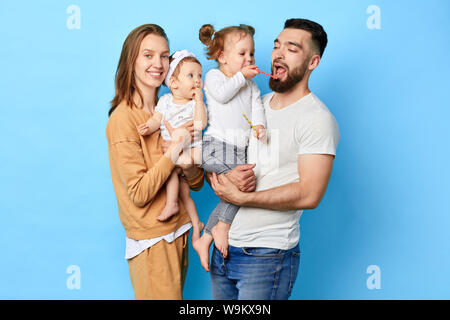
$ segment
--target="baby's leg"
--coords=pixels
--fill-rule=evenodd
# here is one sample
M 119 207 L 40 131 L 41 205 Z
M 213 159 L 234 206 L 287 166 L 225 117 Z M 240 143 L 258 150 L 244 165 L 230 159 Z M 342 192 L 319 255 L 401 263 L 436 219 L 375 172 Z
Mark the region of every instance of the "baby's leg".
M 160 221 L 164 221 L 168 219 L 179 211 L 178 201 L 179 189 L 179 183 L 178 170 L 174 169 L 169 177 L 168 181 L 166 183 L 166 204 L 160 215 L 156 219 Z
M 209 248 L 212 242 L 212 236 L 205 233 L 200 237 L 201 232 L 204 228 L 204 224 L 200 220 L 198 216 L 194 201 L 190 196 L 190 191 L 188 183 L 184 179 L 180 178 L 180 195 L 183 203 L 187 211 L 193 225 L 192 244 L 199 256 L 201 261 L 201 264 L 208 273 L 209 269 Z
M 201 165 L 202 163 L 202 150 L 201 146 L 199 147 L 195 147 L 191 148 L 191 157 L 193 160 L 194 165 Z
M 202 267 L 204 268 L 206 272 L 209 272 L 209 249 L 212 243 L 213 239 L 212 235 L 206 232 L 203 232 L 202 236 L 197 240 L 192 242 L 193 247 L 199 255 Z
M 192 160 L 190 149 L 185 149 L 187 150 L 183 150 L 183 151 L 180 155 L 176 163 L 176 165 L 183 169 L 190 167 L 192 164 L 193 158 Z
M 180 178 L 180 193 L 181 199 L 183 203 L 190 218 L 191 222 L 193 226 L 193 230 L 192 241 L 196 241 L 200 238 L 200 234 L 203 229 L 204 225 L 199 219 L 195 204 L 193 200 L 190 196 L 190 191 L 189 184 L 182 178 Z

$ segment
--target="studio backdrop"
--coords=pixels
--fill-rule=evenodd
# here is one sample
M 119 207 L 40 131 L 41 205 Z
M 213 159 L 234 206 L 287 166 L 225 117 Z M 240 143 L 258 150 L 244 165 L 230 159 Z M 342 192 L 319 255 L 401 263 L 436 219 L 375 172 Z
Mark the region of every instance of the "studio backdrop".
M 291 299 L 450 299 L 450 240 L 449 99 L 450 1 L 413 1 L 362 0 L 324 1 L 283 0 L 253 1 L 86 1 L 28 1 L 2 1 L 0 9 L 0 131 L 0 206 L 1 220 L 0 243 L 0 299 L 134 299 L 125 256 L 125 233 L 119 219 L 116 199 L 111 180 L 105 129 L 110 102 L 114 94 L 114 77 L 123 42 L 130 31 L 141 24 L 154 23 L 164 28 L 170 40 L 170 50 L 188 49 L 199 57 L 204 73 L 217 66 L 214 61 L 207 60 L 203 44 L 198 39 L 198 29 L 208 22 L 218 29 L 231 25 L 248 24 L 255 28 L 256 63 L 262 71 L 270 72 L 270 56 L 274 41 L 288 18 L 306 18 L 320 23 L 327 31 L 329 42 L 318 68 L 311 73 L 310 88 L 328 107 L 338 121 L 341 137 L 328 189 L 318 209 L 304 211 L 300 221 L 300 268 Z M 190 244 L 189 267 L 184 292 L 185 299 L 211 299 L 209 274 L 204 271 L 197 255 Z M 204 223 L 219 200 L 206 182 L 200 191 L 191 193 Z M 270 92 L 267 75 L 258 75 L 254 79 L 263 94 Z

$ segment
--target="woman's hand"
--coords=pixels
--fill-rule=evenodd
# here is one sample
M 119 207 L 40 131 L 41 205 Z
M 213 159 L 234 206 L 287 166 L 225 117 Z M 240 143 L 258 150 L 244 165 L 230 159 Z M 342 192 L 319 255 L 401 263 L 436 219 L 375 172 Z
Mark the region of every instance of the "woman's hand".
M 186 126 L 181 126 L 174 129 L 168 121 L 163 121 L 171 137 L 169 144 L 164 152 L 165 156 L 169 157 L 174 163 L 176 163 L 183 148 L 189 144 L 192 138 L 192 136 Z M 193 130 L 193 122 L 192 124 L 192 132 Z
M 194 135 L 194 123 L 192 120 L 174 129 L 168 121 L 164 121 L 165 126 L 167 129 L 173 141 L 171 142 L 176 141 L 176 143 L 182 143 L 183 148 L 184 147 L 191 143 L 193 139 Z

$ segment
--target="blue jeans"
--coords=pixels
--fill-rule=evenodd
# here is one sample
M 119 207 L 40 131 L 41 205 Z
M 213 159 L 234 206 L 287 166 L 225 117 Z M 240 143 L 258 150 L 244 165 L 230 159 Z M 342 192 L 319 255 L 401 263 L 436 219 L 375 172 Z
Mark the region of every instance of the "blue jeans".
M 290 295 L 297 276 L 300 260 L 300 256 L 299 245 L 289 250 L 274 249 L 268 248 L 251 248 L 245 247 L 241 248 L 229 246 L 228 251 L 228 256 L 224 259 L 218 250 L 214 248 L 211 264 L 210 271 L 212 286 L 212 299 L 217 300 L 287 300 Z

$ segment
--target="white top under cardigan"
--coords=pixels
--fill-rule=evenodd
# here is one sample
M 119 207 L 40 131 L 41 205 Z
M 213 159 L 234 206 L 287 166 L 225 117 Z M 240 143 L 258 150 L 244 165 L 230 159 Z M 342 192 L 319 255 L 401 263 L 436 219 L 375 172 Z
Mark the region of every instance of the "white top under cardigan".
M 250 79 L 246 79 L 241 72 L 237 72 L 233 77 L 229 78 L 218 69 L 212 69 L 205 75 L 204 88 L 206 99 L 209 125 L 205 133 L 228 143 L 242 148 L 247 146 L 251 132 L 251 127 L 244 117 L 243 114 L 251 121 L 253 126 L 260 125 L 266 126 L 264 111 L 259 90 L 255 82 Z

